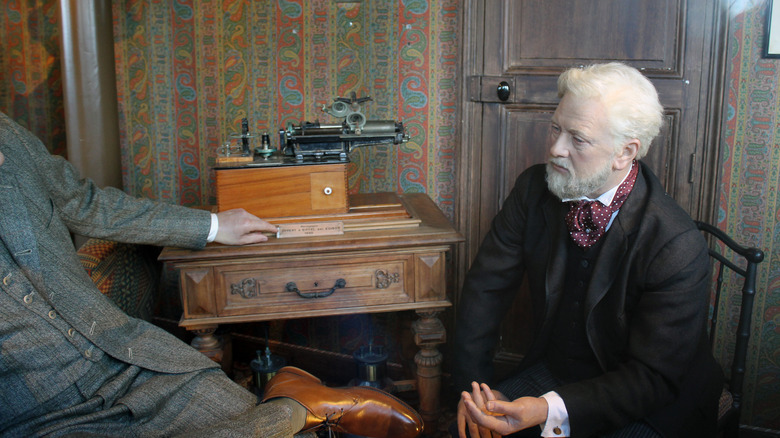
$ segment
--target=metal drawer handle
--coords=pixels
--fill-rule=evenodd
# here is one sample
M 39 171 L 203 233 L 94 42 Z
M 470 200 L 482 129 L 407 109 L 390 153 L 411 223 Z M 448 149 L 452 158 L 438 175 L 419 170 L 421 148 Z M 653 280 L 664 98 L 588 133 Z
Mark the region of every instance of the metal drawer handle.
M 304 293 L 299 290 L 295 282 L 288 282 L 286 285 L 286 290 L 289 292 L 293 292 L 297 293 L 300 297 L 308 299 L 315 298 L 323 298 L 332 295 L 336 289 L 340 288 L 344 288 L 346 285 L 346 280 L 339 278 L 335 283 L 333 287 L 329 290 L 325 292 L 320 291 L 314 292 L 310 292 Z

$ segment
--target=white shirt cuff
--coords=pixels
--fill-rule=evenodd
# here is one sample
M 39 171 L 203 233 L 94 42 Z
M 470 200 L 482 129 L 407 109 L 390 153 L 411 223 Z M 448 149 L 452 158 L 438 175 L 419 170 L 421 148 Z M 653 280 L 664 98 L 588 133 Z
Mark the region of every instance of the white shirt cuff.
M 211 225 L 209 233 L 207 238 L 207 242 L 213 242 L 215 239 L 217 234 L 218 228 L 218 218 L 216 214 L 212 213 L 211 214 Z
M 568 413 L 563 400 L 556 392 L 552 391 L 540 396 L 548 402 L 548 414 L 547 421 L 541 425 L 543 437 L 567 437 L 571 436 L 570 431 L 570 427 Z

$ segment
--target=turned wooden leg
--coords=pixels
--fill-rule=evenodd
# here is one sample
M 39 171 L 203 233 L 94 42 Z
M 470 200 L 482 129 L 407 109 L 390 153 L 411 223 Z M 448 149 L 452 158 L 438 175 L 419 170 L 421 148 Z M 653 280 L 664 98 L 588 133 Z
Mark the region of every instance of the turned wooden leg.
M 231 372 L 232 358 L 230 352 L 230 345 L 226 345 L 226 343 L 222 337 L 214 334 L 218 326 L 214 325 L 190 330 L 195 336 L 191 342 L 191 346 L 221 365 L 223 370 L 227 373 Z
M 425 430 L 431 433 L 437 430 L 440 412 L 441 366 L 443 358 L 437 347 L 446 341 L 446 330 L 437 315 L 445 309 L 429 309 L 416 312 L 420 318 L 412 324 L 412 331 L 416 344 L 420 347 L 420 351 L 415 355 L 415 362 L 417 366 L 417 382 L 420 401 L 420 413 L 425 423 Z

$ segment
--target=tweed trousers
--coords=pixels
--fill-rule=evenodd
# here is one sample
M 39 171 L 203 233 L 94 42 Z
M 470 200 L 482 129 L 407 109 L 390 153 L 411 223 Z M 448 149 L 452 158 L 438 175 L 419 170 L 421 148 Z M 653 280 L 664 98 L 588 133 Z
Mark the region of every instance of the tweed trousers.
M 105 355 L 88 374 L 54 398 L 25 415 L 25 420 L 3 431 L 0 435 L 11 437 L 109 436 L 114 437 L 171 437 L 176 436 L 199 437 L 292 437 L 292 430 L 279 431 L 279 418 L 291 418 L 290 408 L 282 405 L 269 404 L 257 405 L 256 397 L 232 381 L 219 369 L 208 369 L 189 373 L 169 374 L 155 372 L 124 363 Z M 96 388 L 92 395 L 85 397 L 84 392 L 93 392 L 88 388 Z

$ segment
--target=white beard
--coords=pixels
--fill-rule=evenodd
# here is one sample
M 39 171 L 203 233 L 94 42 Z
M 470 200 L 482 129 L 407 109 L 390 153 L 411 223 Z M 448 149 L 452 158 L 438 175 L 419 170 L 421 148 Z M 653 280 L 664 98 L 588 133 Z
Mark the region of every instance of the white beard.
M 608 160 L 601 168 L 597 169 L 592 174 L 581 177 L 575 175 L 568 162 L 564 159 L 551 158 L 547 164 L 546 169 L 546 180 L 550 191 L 562 200 L 567 199 L 576 199 L 584 197 L 589 197 L 600 188 L 604 186 L 612 173 L 612 160 Z M 563 174 L 557 171 L 552 168 L 552 163 L 568 170 L 569 174 Z

